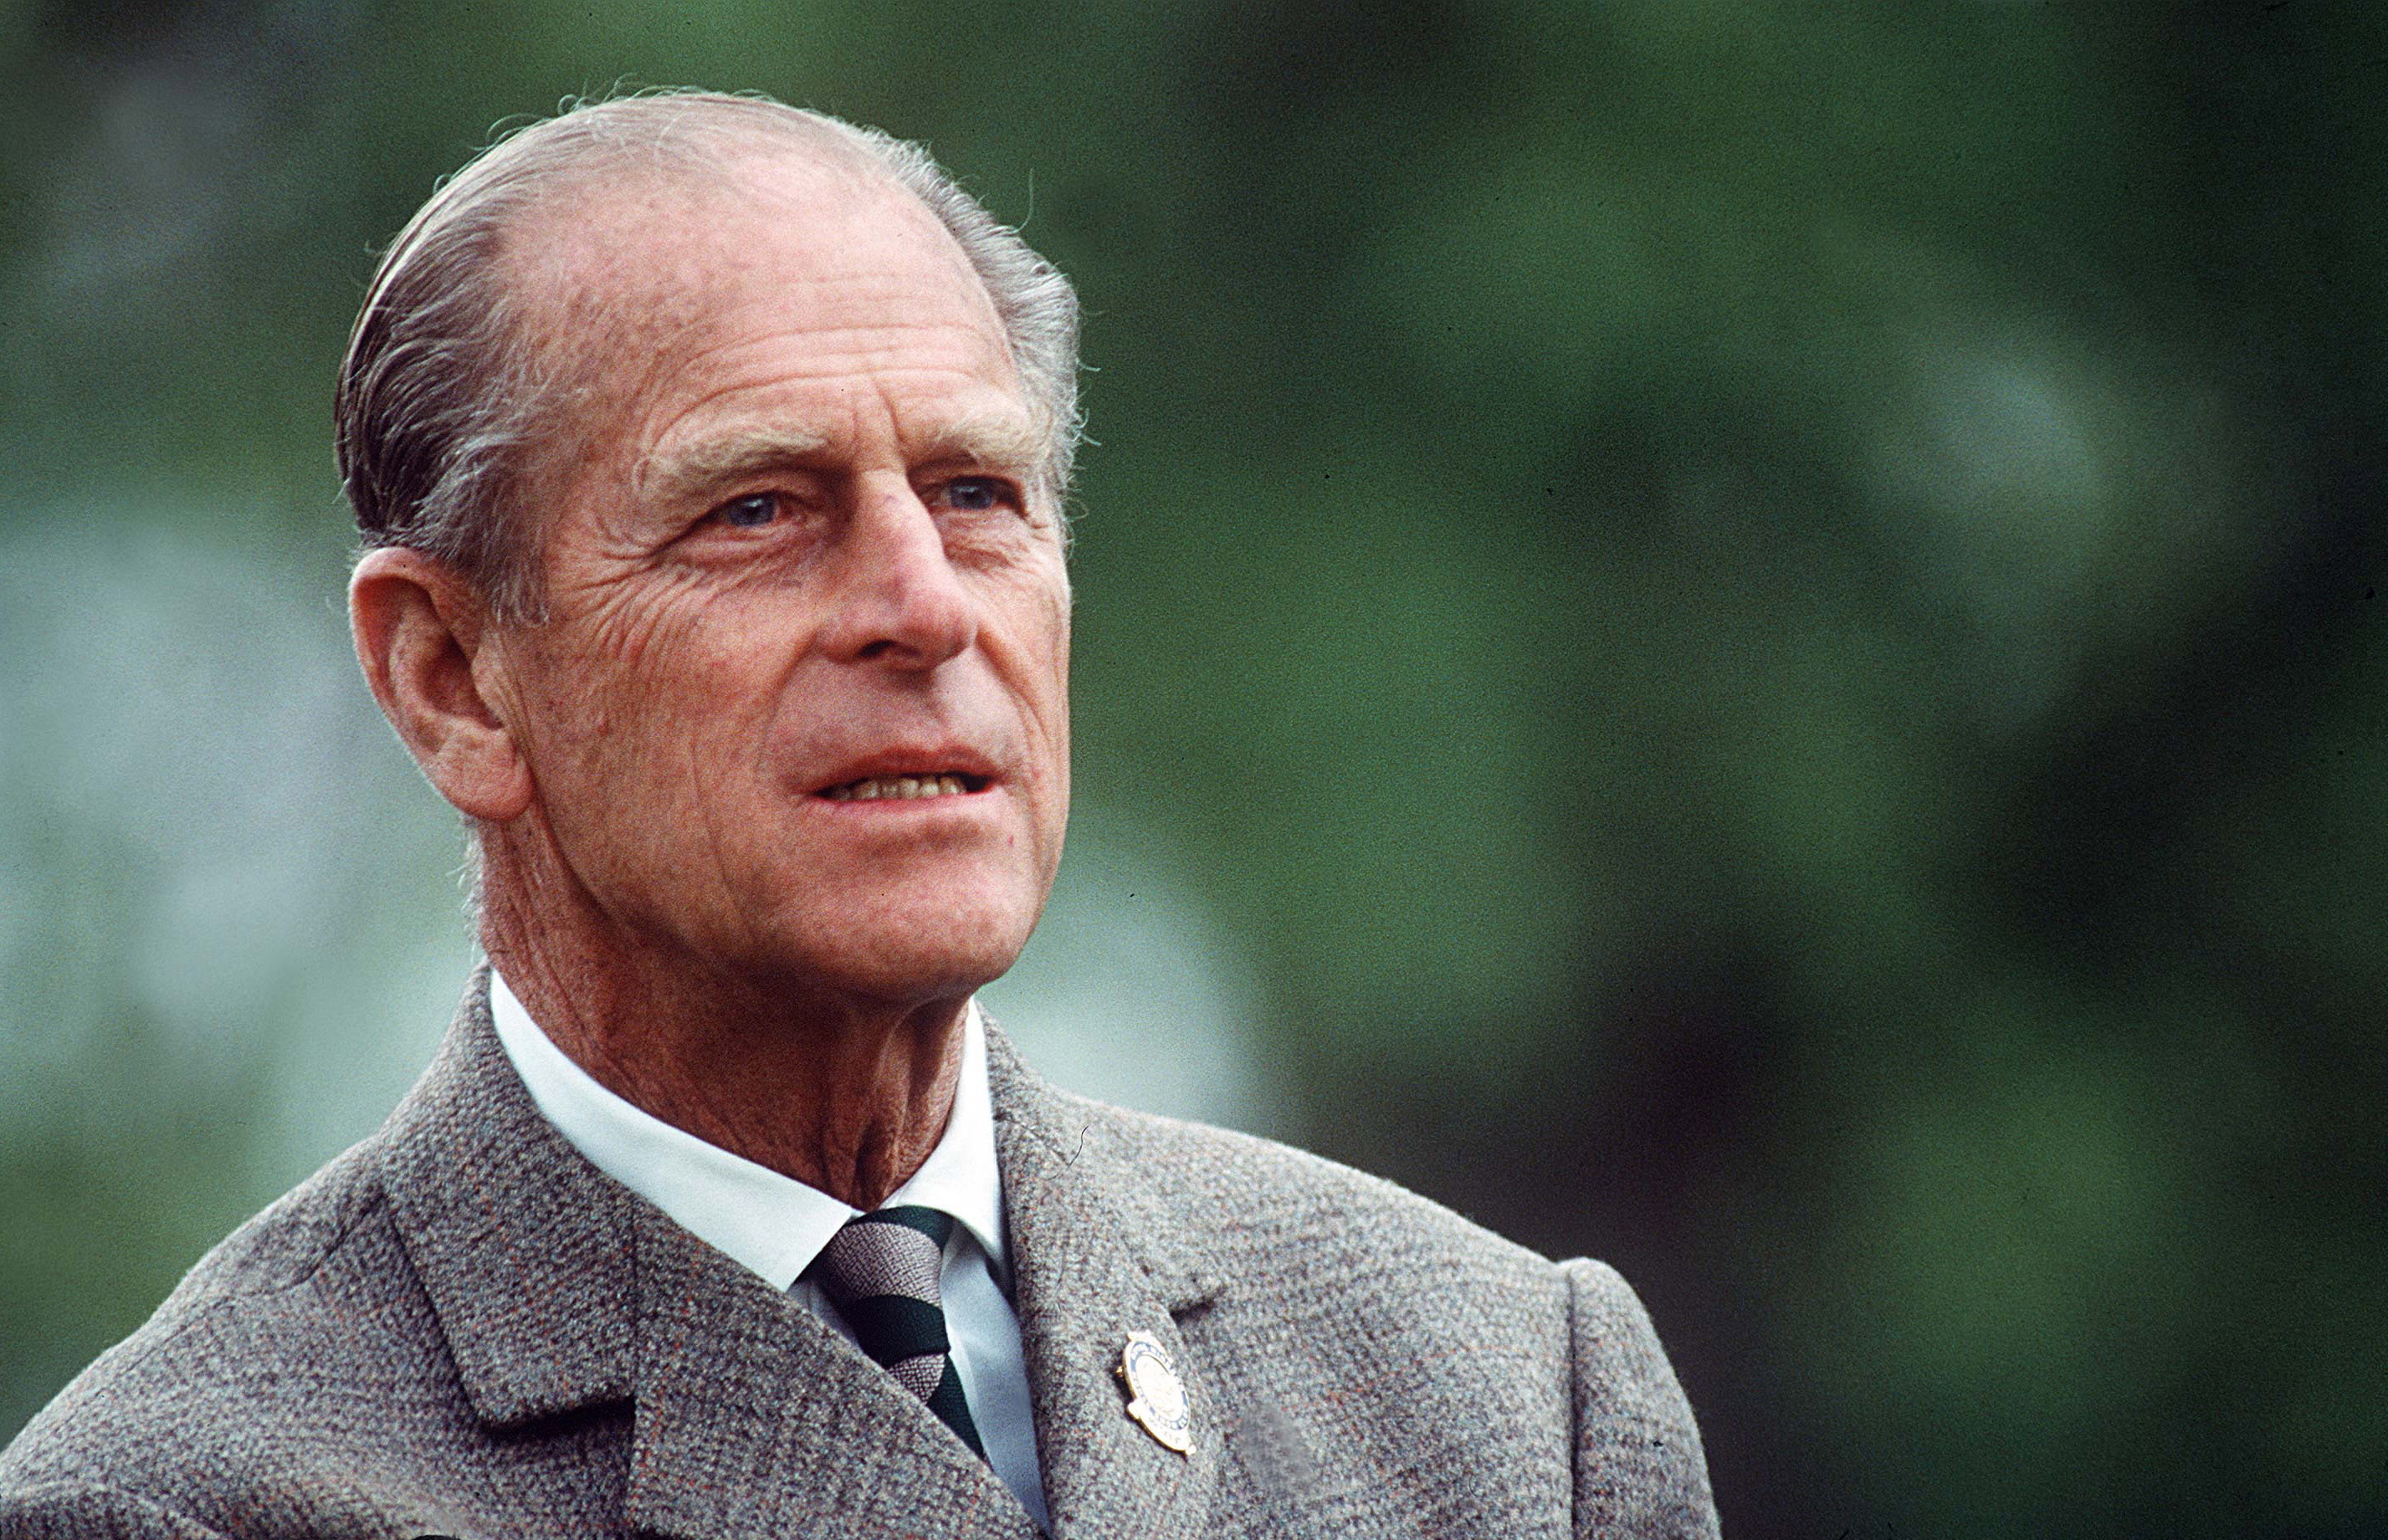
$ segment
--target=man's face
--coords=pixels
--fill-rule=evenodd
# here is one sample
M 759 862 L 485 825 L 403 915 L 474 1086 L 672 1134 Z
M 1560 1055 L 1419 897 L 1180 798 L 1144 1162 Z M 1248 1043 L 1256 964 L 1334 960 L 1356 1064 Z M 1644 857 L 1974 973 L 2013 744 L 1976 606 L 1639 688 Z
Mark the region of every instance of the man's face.
M 548 845 L 547 864 L 625 944 L 743 978 L 912 1004 L 968 991 L 1009 967 L 1039 915 L 1060 857 L 1068 798 L 1066 683 L 1070 600 L 1057 508 L 1033 490 L 1043 446 L 984 290 L 936 220 L 901 191 L 857 172 L 763 150 L 713 186 L 615 190 L 597 208 L 541 221 L 517 256 L 518 294 L 551 297 L 537 325 L 584 390 L 572 459 L 532 484 L 549 611 L 543 623 L 498 632 L 507 716 L 535 781 L 533 810 L 505 833 Z

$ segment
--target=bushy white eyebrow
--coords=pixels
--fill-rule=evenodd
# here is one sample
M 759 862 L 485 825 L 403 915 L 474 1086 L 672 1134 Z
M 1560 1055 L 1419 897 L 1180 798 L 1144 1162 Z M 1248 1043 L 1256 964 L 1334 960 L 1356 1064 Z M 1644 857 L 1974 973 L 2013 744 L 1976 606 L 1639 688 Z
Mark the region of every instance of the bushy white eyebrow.
M 640 465 L 634 478 L 634 495 L 667 504 L 701 500 L 720 488 L 760 474 L 803 463 L 830 448 L 827 437 L 811 433 L 760 425 L 733 427 L 671 451 L 651 453 Z M 987 414 L 957 420 L 908 447 L 908 457 L 920 463 L 956 462 L 1034 479 L 1048 449 L 1046 436 L 1025 419 L 1006 414 Z
M 1048 437 L 1024 418 L 992 414 L 964 418 L 934 433 L 915 448 L 914 458 L 924 462 L 959 461 L 1028 477 L 1033 476 L 1043 464 L 1048 449 Z
M 642 500 L 652 498 L 667 503 L 703 499 L 720 486 L 807 460 L 826 448 L 829 441 L 819 435 L 760 426 L 733 428 L 666 453 L 652 453 L 642 460 L 633 476 L 634 493 Z

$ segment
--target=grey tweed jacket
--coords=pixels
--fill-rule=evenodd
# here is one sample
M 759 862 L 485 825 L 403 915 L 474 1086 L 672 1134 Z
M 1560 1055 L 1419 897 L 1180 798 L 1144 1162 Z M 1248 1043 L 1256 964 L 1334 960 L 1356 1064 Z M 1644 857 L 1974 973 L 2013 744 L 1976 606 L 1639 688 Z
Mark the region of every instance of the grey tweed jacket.
M 822 1322 L 595 1169 L 543 1121 L 502 1052 L 477 980 L 436 1061 L 385 1126 L 216 1247 L 143 1328 L 84 1371 L 0 1456 L 0 1537 L 450 1536 L 1034 1536 L 1010 1492 L 924 1407 Z M 1612 1270 L 1590 1261 L 1553 1265 L 1395 1187 L 1270 1142 L 1091 1104 L 1046 1085 L 991 1031 L 992 1086 L 1023 1340 L 1049 1507 L 1058 1535 L 1165 1539 L 1714 1535 L 1717 1523 L 1691 1413 L 1637 1300 Z M 1114 1369 L 1131 1332 L 1158 1337 L 1184 1376 L 1195 1420 L 1190 1455 L 1163 1448 L 1129 1418 Z

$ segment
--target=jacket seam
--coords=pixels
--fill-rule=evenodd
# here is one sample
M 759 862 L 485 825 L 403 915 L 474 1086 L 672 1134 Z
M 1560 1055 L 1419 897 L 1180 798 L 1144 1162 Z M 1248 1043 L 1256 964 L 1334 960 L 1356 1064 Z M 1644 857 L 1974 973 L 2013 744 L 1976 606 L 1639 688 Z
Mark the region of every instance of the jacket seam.
M 87 1496 L 99 1499 L 111 1517 L 130 1513 L 171 1522 L 178 1533 L 222 1538 L 226 1533 L 132 1489 L 111 1482 L 76 1477 L 57 1477 L 41 1480 L 11 1492 L 0 1493 L 0 1499 L 21 1505 L 34 1499 L 57 1496 L 71 1498 Z M 7 1518 L 6 1511 L 0 1511 L 0 1521 Z
M 1581 1516 L 1578 1510 L 1581 1487 L 1580 1467 L 1583 1446 L 1581 1401 L 1583 1391 L 1579 1344 L 1576 1276 L 1571 1267 L 1563 1262 L 1557 1266 L 1565 1291 L 1565 1308 L 1569 1337 L 1566 1368 L 1569 1388 L 1569 1534 L 1581 1534 Z
M 357 1215 L 340 1223 L 337 1231 L 324 1245 L 319 1256 L 297 1277 L 271 1284 L 226 1290 L 195 1308 L 153 1340 L 142 1343 L 138 1350 L 126 1355 L 116 1367 L 130 1370 L 144 1366 L 211 1319 L 246 1301 L 267 1299 L 307 1287 L 354 1233 L 357 1225 L 372 1212 L 386 1205 L 386 1194 L 378 1192 L 360 1205 Z

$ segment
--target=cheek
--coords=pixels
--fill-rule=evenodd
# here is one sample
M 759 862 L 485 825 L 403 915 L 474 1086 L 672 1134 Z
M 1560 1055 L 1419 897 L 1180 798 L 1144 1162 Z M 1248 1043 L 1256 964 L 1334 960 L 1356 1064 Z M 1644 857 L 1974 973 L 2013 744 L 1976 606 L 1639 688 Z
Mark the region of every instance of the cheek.
M 724 715 L 735 659 L 726 645 L 735 639 L 699 623 L 704 609 L 692 601 L 669 602 L 682 596 L 641 595 L 642 601 L 602 608 L 561 631 L 540 663 L 544 713 L 557 745 L 577 754 L 627 762 L 629 772 L 653 771 L 693 745 L 695 726 Z
M 1061 713 L 1061 727 L 1066 729 L 1066 702 L 1071 648 L 1072 595 L 1065 570 L 1058 567 L 1037 588 L 1035 610 L 1037 641 L 1048 660 L 1050 688 Z
M 1040 642 L 1047 660 L 1036 713 L 1048 742 L 1048 779 L 1056 823 L 1066 818 L 1070 789 L 1070 730 L 1069 679 L 1071 636 L 1069 601 L 1066 587 L 1046 611 Z
M 574 627 L 578 649 L 591 666 L 609 668 L 631 681 L 651 673 L 668 672 L 700 645 L 702 625 L 706 613 L 705 596 L 690 574 L 667 570 L 643 574 L 584 597 Z
M 1025 607 L 1034 615 L 1033 629 L 1035 643 L 1049 660 L 1049 674 L 1056 701 L 1066 704 L 1073 597 L 1062 560 L 1056 554 L 1034 580 L 1029 602 Z

